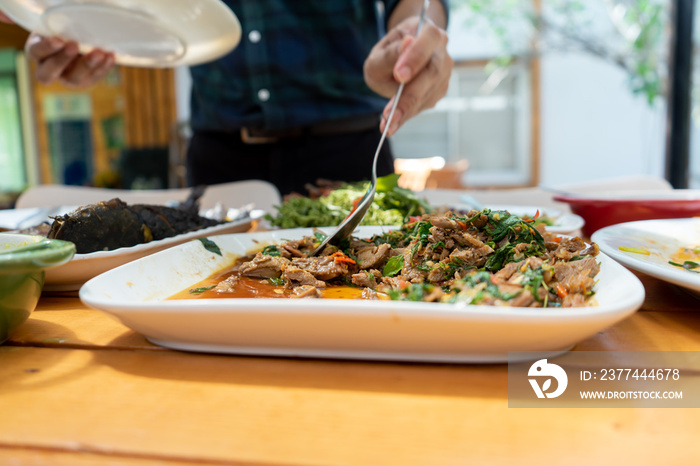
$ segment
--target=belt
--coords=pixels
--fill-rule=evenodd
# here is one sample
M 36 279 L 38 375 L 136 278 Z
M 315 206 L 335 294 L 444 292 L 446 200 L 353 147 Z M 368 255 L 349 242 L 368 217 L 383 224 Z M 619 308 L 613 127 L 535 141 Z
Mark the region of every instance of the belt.
M 302 127 L 280 130 L 267 130 L 251 127 L 243 127 L 239 129 L 240 133 L 241 141 L 246 144 L 268 144 L 277 142 L 283 139 L 297 138 L 312 135 L 322 135 L 343 134 L 363 131 L 375 128 L 379 129 L 380 115 L 376 114 L 358 116 L 339 119 L 329 120 Z

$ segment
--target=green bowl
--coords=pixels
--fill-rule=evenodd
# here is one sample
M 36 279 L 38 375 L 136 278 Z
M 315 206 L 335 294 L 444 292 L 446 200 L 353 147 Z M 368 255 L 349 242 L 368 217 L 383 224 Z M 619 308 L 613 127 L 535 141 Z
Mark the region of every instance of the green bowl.
M 75 245 L 70 242 L 46 238 L 41 236 L 0 233 L 0 344 L 7 340 L 17 327 L 26 321 L 35 308 L 43 288 L 46 269 L 61 265 L 71 260 L 75 253 Z

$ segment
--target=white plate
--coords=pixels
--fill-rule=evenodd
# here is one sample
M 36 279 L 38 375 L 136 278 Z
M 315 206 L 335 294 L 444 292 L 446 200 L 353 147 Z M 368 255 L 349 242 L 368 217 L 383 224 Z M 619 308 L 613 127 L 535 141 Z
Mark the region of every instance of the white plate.
M 262 217 L 263 213 L 272 211 L 273 207 L 281 202 L 281 197 L 276 187 L 268 182 L 257 180 L 248 180 L 209 185 L 200 199 L 200 209 L 207 210 L 214 208 L 220 204 L 227 208 L 244 206 L 250 204 L 256 209 L 251 219 L 219 225 L 198 231 L 128 248 L 85 254 L 76 254 L 73 260 L 48 274 L 44 290 L 53 292 L 62 291 L 76 291 L 87 280 L 109 269 L 168 247 L 205 235 L 215 235 L 249 230 L 252 219 L 257 219 L 262 225 L 265 221 Z M 191 193 L 191 188 L 151 190 L 118 190 L 101 188 L 57 185 L 38 185 L 25 191 L 17 200 L 17 208 L 32 213 L 37 206 L 45 210 L 48 202 L 64 205 L 83 205 L 118 198 L 129 204 L 152 204 L 165 205 L 172 202 L 184 202 Z
M 132 190 L 101 188 L 81 186 L 53 185 L 36 185 L 23 192 L 16 201 L 16 208 L 46 207 L 53 205 L 83 205 L 118 198 L 129 204 L 153 204 L 166 205 L 173 202 L 183 202 L 190 196 L 192 188 L 183 188 L 144 190 Z M 245 180 L 211 185 L 207 186 L 200 200 L 200 209 L 210 209 L 221 203 L 228 207 L 236 207 L 252 203 L 257 208 L 267 211 L 272 211 L 274 206 L 280 204 L 281 198 L 280 193 L 274 185 L 268 182 L 260 180 Z
M 700 219 L 696 218 L 686 219 L 648 220 L 617 224 L 603 228 L 593 233 L 592 240 L 599 245 L 601 250 L 627 267 L 696 292 L 700 292 L 700 274 L 681 269 L 668 263 L 672 256 L 683 247 L 691 247 L 700 245 Z M 628 247 L 641 249 L 649 251 L 650 255 L 621 251 L 619 247 Z
M 131 261 L 198 238 L 229 233 L 242 232 L 249 230 L 253 220 L 261 218 L 265 212 L 261 210 L 255 210 L 251 213 L 251 217 L 190 232 L 172 237 L 124 248 L 107 251 L 101 251 L 85 254 L 76 254 L 72 260 L 62 266 L 48 270 L 46 274 L 44 290 L 48 292 L 59 292 L 76 291 L 88 280 L 102 273 Z
M 534 217 L 539 210 L 540 216 L 546 216 L 553 220 L 553 225 L 546 227 L 547 231 L 557 234 L 569 235 L 573 234 L 577 234 L 584 225 L 584 219 L 578 215 L 570 213 L 563 213 L 559 210 L 551 207 L 545 207 L 516 205 L 494 204 L 488 204 L 484 207 L 494 210 L 505 210 L 516 216 L 527 216 Z M 468 210 L 473 207 L 467 204 L 454 204 L 449 207 L 456 209 Z
M 42 223 L 51 221 L 51 216 L 63 215 L 76 209 L 77 205 L 67 206 L 61 205 L 53 207 L 34 207 L 0 210 L 0 229 L 7 230 L 12 230 L 28 228 L 36 226 Z
M 115 53 L 116 62 L 124 65 L 148 67 L 173 67 L 181 65 L 193 65 L 213 60 L 231 52 L 239 42 L 241 34 L 241 26 L 234 13 L 221 0 L 104 0 L 96 1 L 74 0 L 10 0 L 2 3 L 2 10 L 16 23 L 26 29 L 46 37 L 56 36 L 78 42 L 81 52 L 85 53 L 97 48 Z
M 291 229 L 210 237 L 223 250 L 223 257 L 207 251 L 199 241 L 189 242 L 116 268 L 88 281 L 80 290 L 80 298 L 85 304 L 113 315 L 126 325 L 159 345 L 181 350 L 262 355 L 420 361 L 468 362 L 506 362 L 510 351 L 536 351 L 546 355 L 558 353 L 630 315 L 640 307 L 644 298 L 644 287 L 633 274 L 604 255 L 600 255 L 601 270 L 596 288 L 598 305 L 583 308 L 549 309 L 491 307 L 486 306 L 388 301 L 305 299 L 238 299 L 164 300 L 170 296 L 193 285 L 230 265 L 237 256 L 269 242 L 300 238 L 311 233 L 312 229 Z M 360 227 L 355 235 L 363 237 L 390 229 L 386 227 Z

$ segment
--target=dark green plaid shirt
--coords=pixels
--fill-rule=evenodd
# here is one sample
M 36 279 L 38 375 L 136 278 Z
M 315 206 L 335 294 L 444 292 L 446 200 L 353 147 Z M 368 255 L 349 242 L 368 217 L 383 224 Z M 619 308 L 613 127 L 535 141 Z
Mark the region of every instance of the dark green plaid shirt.
M 363 63 L 385 27 L 385 20 L 400 0 L 385 0 L 385 16 L 381 18 L 375 0 L 225 0 L 238 17 L 242 27 L 242 40 L 235 50 L 218 60 L 191 68 L 193 81 L 192 100 L 192 125 L 194 129 L 224 131 L 250 126 L 273 130 L 300 127 L 322 120 L 379 113 L 388 101 L 372 92 L 363 80 Z

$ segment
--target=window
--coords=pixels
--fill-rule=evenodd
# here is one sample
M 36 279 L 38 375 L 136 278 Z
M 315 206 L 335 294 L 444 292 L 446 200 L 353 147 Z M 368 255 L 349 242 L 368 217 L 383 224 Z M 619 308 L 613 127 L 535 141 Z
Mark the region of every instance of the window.
M 16 64 L 17 54 L 14 50 L 0 50 L 0 191 L 9 192 L 19 192 L 25 188 L 27 183 L 22 136 L 22 129 L 19 97 L 16 74 L 17 68 Z
M 441 156 L 449 163 L 465 159 L 469 162 L 469 169 L 463 181 L 464 186 L 525 185 L 534 183 L 532 140 L 531 71 L 526 62 L 516 64 L 508 68 L 503 75 L 488 76 L 484 71 L 484 61 L 466 61 L 455 65 L 447 95 L 434 108 L 424 112 L 411 119 L 392 138 L 392 147 L 396 158 L 419 158 Z

